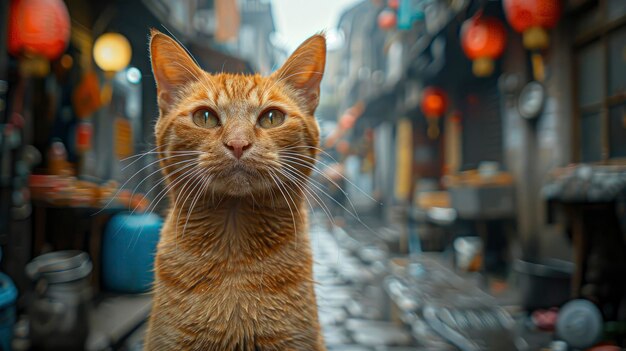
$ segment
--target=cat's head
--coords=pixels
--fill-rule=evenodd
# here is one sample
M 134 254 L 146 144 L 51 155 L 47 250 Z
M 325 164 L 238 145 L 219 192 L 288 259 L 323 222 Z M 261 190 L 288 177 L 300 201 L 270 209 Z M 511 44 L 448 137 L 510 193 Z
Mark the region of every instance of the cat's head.
M 173 189 L 191 189 L 235 196 L 246 196 L 260 192 L 273 193 L 298 187 L 310 174 L 319 145 L 319 127 L 313 115 L 319 101 L 320 84 L 325 66 L 326 47 L 324 35 L 314 35 L 298 47 L 281 68 L 269 76 L 218 73 L 212 74 L 203 71 L 181 45 L 163 33 L 153 30 L 151 34 L 150 49 L 153 72 L 156 81 L 160 116 L 156 124 L 156 139 L 162 167 Z

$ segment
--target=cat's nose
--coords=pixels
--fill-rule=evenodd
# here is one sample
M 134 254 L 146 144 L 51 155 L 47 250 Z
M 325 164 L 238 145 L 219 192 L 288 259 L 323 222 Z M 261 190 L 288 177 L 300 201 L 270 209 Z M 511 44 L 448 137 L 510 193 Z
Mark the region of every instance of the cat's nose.
M 226 145 L 225 146 L 232 151 L 233 155 L 239 160 L 242 156 L 244 151 L 250 148 L 251 144 L 249 141 L 240 139 L 233 139 L 224 144 Z

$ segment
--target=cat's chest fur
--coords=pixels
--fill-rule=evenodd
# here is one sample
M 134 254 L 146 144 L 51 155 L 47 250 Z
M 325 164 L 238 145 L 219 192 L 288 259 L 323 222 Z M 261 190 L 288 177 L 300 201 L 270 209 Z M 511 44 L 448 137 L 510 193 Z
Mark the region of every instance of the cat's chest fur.
M 222 346 L 264 343 L 279 336 L 278 340 L 292 340 L 301 336 L 306 345 L 316 333 L 309 335 L 301 330 L 316 330 L 317 326 L 312 277 L 312 258 L 308 237 L 305 232 L 295 233 L 291 216 L 287 219 L 275 218 L 270 214 L 263 215 L 261 209 L 241 207 L 234 210 L 230 208 L 215 209 L 204 214 L 193 214 L 182 234 L 181 221 L 174 216 L 176 211 L 171 212 L 163 229 L 156 260 L 155 304 L 161 325 L 168 326 L 167 331 L 175 330 L 176 345 L 188 343 L 191 350 L 198 345 L 211 345 L 216 342 Z M 298 217 L 298 228 L 305 228 L 306 218 Z
M 233 290 L 245 297 L 247 292 L 254 296 L 268 289 L 274 293 L 276 289 L 287 288 L 286 283 L 306 280 L 310 277 L 312 262 L 309 242 L 305 227 L 306 219 L 303 215 L 287 218 L 277 210 L 236 203 L 190 213 L 189 220 L 183 220 L 177 216 L 175 210 L 171 211 L 166 221 L 159 244 L 156 264 L 158 277 L 163 284 L 180 290 L 201 293 L 209 293 L 221 290 Z

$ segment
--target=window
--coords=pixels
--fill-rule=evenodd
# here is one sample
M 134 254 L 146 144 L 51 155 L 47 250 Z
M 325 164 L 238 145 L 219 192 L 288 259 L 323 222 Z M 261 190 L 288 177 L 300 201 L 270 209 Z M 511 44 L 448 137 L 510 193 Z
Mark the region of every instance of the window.
M 594 162 L 612 160 L 626 161 L 626 0 L 598 0 L 583 8 L 574 25 L 576 36 L 574 46 L 575 68 L 574 79 L 575 113 L 577 132 L 575 145 L 579 145 L 575 152 L 579 162 Z

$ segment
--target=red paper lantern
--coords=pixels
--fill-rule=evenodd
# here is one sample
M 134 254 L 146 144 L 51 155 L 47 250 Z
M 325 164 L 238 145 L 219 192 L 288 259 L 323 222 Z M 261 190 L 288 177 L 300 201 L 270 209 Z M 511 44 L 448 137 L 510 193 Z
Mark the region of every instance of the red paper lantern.
M 42 56 L 50 60 L 55 59 L 61 55 L 67 47 L 70 36 L 70 19 L 67 8 L 62 0 L 12 0 L 10 7 L 8 35 L 8 51 L 15 56 L 19 56 L 25 53 Z
M 425 116 L 431 118 L 438 118 L 444 115 L 447 109 L 447 94 L 442 89 L 435 87 L 429 87 L 423 90 L 423 95 L 421 105 L 421 109 Z
M 397 16 L 395 12 L 390 9 L 385 9 L 379 13 L 377 20 L 378 24 L 379 27 L 384 30 L 389 30 L 396 27 L 397 25 Z
M 76 131 L 76 148 L 78 152 L 84 152 L 90 150 L 92 146 L 93 132 L 93 128 L 91 124 L 87 122 L 82 122 L 77 125 Z
M 523 33 L 523 42 L 525 47 L 530 50 L 538 50 L 547 48 L 549 44 L 549 38 L 546 30 L 555 27 L 560 17 L 561 11 L 561 0 L 503 0 L 503 7 L 508 23 L 518 32 Z
M 476 76 L 483 77 L 488 76 L 493 72 L 494 66 L 494 60 L 501 56 L 504 50 L 506 42 L 506 31 L 504 26 L 498 18 L 481 16 L 468 19 L 463 25 L 461 31 L 461 37 L 462 47 L 465 53 L 473 62 L 473 71 Z
M 339 126 L 342 130 L 346 130 L 351 129 L 354 125 L 359 116 L 356 115 L 349 110 L 340 117 L 339 122 Z
M 436 139 L 439 135 L 439 124 L 438 119 L 444 115 L 447 109 L 447 94 L 442 89 L 435 87 L 427 87 L 423 92 L 421 104 L 421 109 L 427 119 L 428 125 L 427 136 L 432 139 Z

